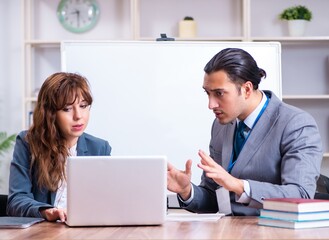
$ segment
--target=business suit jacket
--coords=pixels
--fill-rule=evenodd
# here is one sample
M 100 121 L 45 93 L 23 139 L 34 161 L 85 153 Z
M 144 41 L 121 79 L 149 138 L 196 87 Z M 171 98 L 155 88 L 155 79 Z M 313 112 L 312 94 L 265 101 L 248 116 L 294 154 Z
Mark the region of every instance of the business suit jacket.
M 31 176 L 30 173 L 30 168 L 31 156 L 28 143 L 25 141 L 26 131 L 22 131 L 17 137 L 10 169 L 9 188 L 9 192 L 7 210 L 7 214 L 14 216 L 37 217 L 42 217 L 39 208 L 46 208 L 53 207 L 54 199 L 55 201 L 56 192 L 50 192 L 47 188 L 40 189 L 37 185 L 37 173 L 34 169 Z M 77 156 L 110 155 L 111 148 L 108 142 L 85 133 L 83 133 L 79 138 L 77 144 Z
M 315 121 L 309 114 L 299 109 L 284 103 L 277 98 L 274 93 L 268 91 L 264 91 L 270 99 L 267 107 L 255 126 L 251 131 L 249 137 L 241 151 L 231 172 L 234 177 L 248 181 L 250 185 L 251 200 L 249 204 L 243 204 L 235 202 L 235 194 L 230 192 L 231 202 L 231 206 L 233 215 L 259 215 L 259 208 L 261 208 L 263 200 L 267 198 L 277 198 L 281 197 L 288 198 L 294 197 L 299 198 L 313 198 L 315 193 L 317 180 L 319 176 L 323 153 L 320 135 Z M 212 126 L 210 146 L 210 156 L 220 165 L 227 170 L 232 152 L 234 133 L 236 125 L 235 121 L 226 125 L 222 125 L 215 119 Z M 194 198 L 187 206 L 182 203 L 183 207 L 196 212 L 218 212 L 217 201 L 215 191 L 219 186 L 212 180 L 203 173 L 200 185 L 198 186 L 193 185 L 194 193 Z

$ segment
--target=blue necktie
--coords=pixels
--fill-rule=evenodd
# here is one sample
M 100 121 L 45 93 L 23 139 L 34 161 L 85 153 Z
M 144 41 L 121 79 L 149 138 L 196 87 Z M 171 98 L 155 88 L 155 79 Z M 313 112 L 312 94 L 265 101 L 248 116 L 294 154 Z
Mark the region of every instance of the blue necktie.
M 245 137 L 244 132 L 247 126 L 246 125 L 243 121 L 240 121 L 238 126 L 236 130 L 234 142 L 234 161 L 236 160 L 242 148 L 243 144 L 245 140 Z

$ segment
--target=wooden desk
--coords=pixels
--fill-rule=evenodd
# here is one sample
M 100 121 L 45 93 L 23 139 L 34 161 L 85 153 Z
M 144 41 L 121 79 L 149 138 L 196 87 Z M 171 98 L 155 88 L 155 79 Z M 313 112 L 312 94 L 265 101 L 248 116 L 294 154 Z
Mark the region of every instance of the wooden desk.
M 325 238 L 329 239 L 329 228 L 303 229 L 296 230 L 267 227 L 257 225 L 257 217 L 225 217 L 215 222 L 167 222 L 161 226 L 133 227 L 87 227 L 71 228 L 62 223 L 55 223 L 45 222 L 34 225 L 26 229 L 0 229 L 0 239 L 4 240 L 15 239 L 35 240 L 40 239 L 56 240 L 65 239 L 120 239 L 308 239 L 321 239 Z

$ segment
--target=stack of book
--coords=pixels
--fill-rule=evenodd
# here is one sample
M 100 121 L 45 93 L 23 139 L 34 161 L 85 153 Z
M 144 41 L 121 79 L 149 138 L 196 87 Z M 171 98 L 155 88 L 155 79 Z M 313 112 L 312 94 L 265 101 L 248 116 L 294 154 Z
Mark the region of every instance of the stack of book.
M 263 207 L 260 211 L 260 216 L 258 220 L 258 225 L 277 227 L 297 229 L 304 228 L 329 227 L 329 200 L 315 199 L 289 198 L 273 198 L 264 200 Z

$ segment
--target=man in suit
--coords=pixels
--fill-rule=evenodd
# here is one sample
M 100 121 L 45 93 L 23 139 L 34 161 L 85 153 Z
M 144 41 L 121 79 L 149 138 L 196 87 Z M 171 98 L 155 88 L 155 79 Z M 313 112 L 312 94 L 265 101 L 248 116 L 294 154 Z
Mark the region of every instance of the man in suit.
M 231 211 L 232 215 L 258 215 L 264 199 L 269 198 L 313 198 L 316 190 L 316 183 L 320 173 L 320 168 L 323 154 L 321 139 L 316 123 L 312 116 L 302 110 L 284 103 L 271 91 L 263 91 L 258 88 L 261 79 L 266 77 L 266 72 L 259 67 L 251 55 L 242 49 L 232 48 L 227 48 L 216 54 L 206 65 L 204 69 L 205 73 L 203 87 L 208 96 L 209 102 L 208 108 L 213 111 L 216 117 L 211 130 L 210 151 L 209 157 L 204 151 L 199 150 L 200 162 L 197 166 L 204 170 L 199 187 L 190 182 L 192 161 L 188 160 L 184 171 L 176 169 L 172 164 L 168 163 L 168 190 L 178 193 L 178 199 L 182 207 L 192 211 L 202 213 L 219 211 L 218 204 L 225 195 L 225 191 L 229 194 Z M 237 130 L 239 123 L 243 126 L 241 132 Z M 240 135 L 242 140 L 237 144 Z M 216 191 L 221 193 L 216 197 Z

